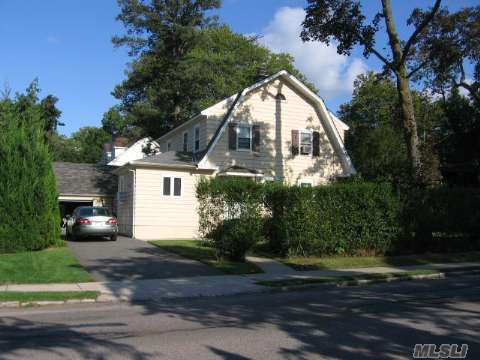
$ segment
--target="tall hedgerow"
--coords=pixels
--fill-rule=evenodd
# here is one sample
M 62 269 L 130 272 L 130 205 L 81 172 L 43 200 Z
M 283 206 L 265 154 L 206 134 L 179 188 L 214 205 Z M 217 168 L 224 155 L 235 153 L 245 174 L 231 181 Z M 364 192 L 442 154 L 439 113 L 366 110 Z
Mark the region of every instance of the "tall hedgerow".
M 56 243 L 59 238 L 59 215 L 55 177 L 52 166 L 52 158 L 45 140 L 44 126 L 41 110 L 37 107 L 31 106 L 27 103 L 3 99 L 0 103 L 0 253 L 4 253 L 43 249 Z

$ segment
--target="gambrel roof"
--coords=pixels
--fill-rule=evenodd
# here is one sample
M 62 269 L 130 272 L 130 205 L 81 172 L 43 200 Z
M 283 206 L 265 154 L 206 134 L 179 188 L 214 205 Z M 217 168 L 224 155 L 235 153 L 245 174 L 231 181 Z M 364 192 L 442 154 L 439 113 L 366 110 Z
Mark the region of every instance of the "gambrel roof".
M 193 156 L 192 154 L 185 154 L 179 157 L 178 152 L 169 152 L 153 156 L 153 157 L 131 162 L 133 164 L 148 163 L 162 165 L 162 159 L 170 161 L 174 157 L 184 162 L 188 157 L 188 163 L 196 166 L 201 169 L 209 169 L 208 163 L 207 163 L 209 156 L 223 134 L 235 111 L 244 100 L 247 95 L 258 88 L 278 79 L 282 79 L 313 103 L 319 115 L 320 119 L 330 141 L 340 160 L 344 172 L 348 175 L 356 173 L 350 158 L 346 150 L 338 129 L 345 130 L 350 129 L 347 125 L 335 116 L 332 112 L 328 110 L 322 98 L 311 90 L 293 75 L 285 70 L 279 72 L 260 81 L 221 101 L 205 109 L 199 114 L 182 124 L 176 127 L 156 140 L 158 142 L 180 128 L 184 127 L 203 117 L 207 117 L 215 110 L 219 108 L 228 108 L 223 118 L 207 146 L 205 150 Z

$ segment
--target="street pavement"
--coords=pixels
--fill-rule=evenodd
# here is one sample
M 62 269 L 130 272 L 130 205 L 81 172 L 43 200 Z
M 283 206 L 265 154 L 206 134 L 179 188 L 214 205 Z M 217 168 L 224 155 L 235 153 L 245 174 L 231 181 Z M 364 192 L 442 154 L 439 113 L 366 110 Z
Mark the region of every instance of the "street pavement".
M 22 309 L 0 309 L 0 359 L 196 359 L 225 359 L 232 360 L 255 359 L 314 359 L 327 358 L 350 359 L 389 359 L 412 358 L 414 343 L 465 343 L 469 345 L 468 359 L 480 359 L 480 280 L 477 275 L 464 275 L 444 279 L 390 283 L 356 287 L 328 289 L 322 288 L 299 291 L 188 299 L 167 299 L 137 303 L 89 304 Z

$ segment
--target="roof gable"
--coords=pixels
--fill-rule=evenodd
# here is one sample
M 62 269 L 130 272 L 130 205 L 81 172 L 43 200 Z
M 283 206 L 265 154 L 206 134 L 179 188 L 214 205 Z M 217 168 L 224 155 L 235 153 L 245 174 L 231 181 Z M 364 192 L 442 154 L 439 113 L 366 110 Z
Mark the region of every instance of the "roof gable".
M 335 123 L 343 129 L 348 129 L 348 126 L 338 119 L 333 117 L 331 112 L 326 107 L 322 99 L 294 76 L 286 71 L 282 70 L 276 74 L 258 82 L 238 93 L 235 99 L 228 109 L 215 134 L 208 145 L 204 155 L 197 165 L 200 167 L 206 167 L 209 156 L 221 137 L 225 131 L 227 124 L 231 121 L 233 113 L 245 99 L 248 94 L 261 87 L 279 78 L 280 77 L 313 103 L 319 114 L 320 120 L 331 142 L 333 147 L 338 154 L 344 170 L 347 174 L 353 174 L 356 172 L 350 159 L 346 151 L 342 140 Z M 207 110 L 224 103 L 226 99 Z

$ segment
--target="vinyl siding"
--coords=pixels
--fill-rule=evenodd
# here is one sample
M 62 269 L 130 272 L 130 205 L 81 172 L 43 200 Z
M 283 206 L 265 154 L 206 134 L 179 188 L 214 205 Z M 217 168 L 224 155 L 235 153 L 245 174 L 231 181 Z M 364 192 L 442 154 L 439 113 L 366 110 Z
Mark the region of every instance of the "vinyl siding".
M 233 114 L 233 122 L 259 125 L 261 130 L 260 152 L 256 153 L 245 151 L 229 151 L 228 146 L 228 131 L 224 132 L 207 160 L 210 166 L 218 166 L 221 170 L 234 165 L 263 171 L 266 176 L 277 178 L 291 184 L 295 184 L 302 180 L 310 180 L 315 186 L 330 180 L 332 176 L 342 173 L 342 167 L 320 120 L 319 115 L 312 104 L 292 87 L 278 78 L 277 80 L 247 95 Z M 294 157 L 291 154 L 291 133 L 292 129 L 308 129 L 320 132 L 320 156 L 315 158 L 310 155 L 298 155 Z M 279 90 L 285 96 L 286 100 L 276 100 L 275 97 Z M 211 116 L 215 122 L 217 116 Z M 211 122 L 210 116 L 207 122 Z
M 163 239 L 190 239 L 198 236 L 198 212 L 197 214 L 198 203 L 195 194 L 195 185 L 201 176 L 187 171 L 177 171 L 158 169 L 137 169 L 135 201 L 135 237 L 142 240 Z M 173 182 L 173 178 L 177 177 L 182 179 L 182 192 L 180 197 L 163 195 L 163 177 L 171 177 Z
M 161 153 L 167 151 L 167 143 L 169 142 L 172 144 L 171 151 L 183 151 L 183 135 L 186 131 L 188 134 L 188 150 L 189 152 L 193 151 L 194 141 L 194 128 L 199 125 L 200 133 L 200 151 L 204 149 L 207 145 L 208 141 L 207 136 L 207 131 L 206 118 L 202 116 L 199 120 L 193 121 L 188 125 L 173 131 L 163 138 L 157 142 L 159 143 Z

